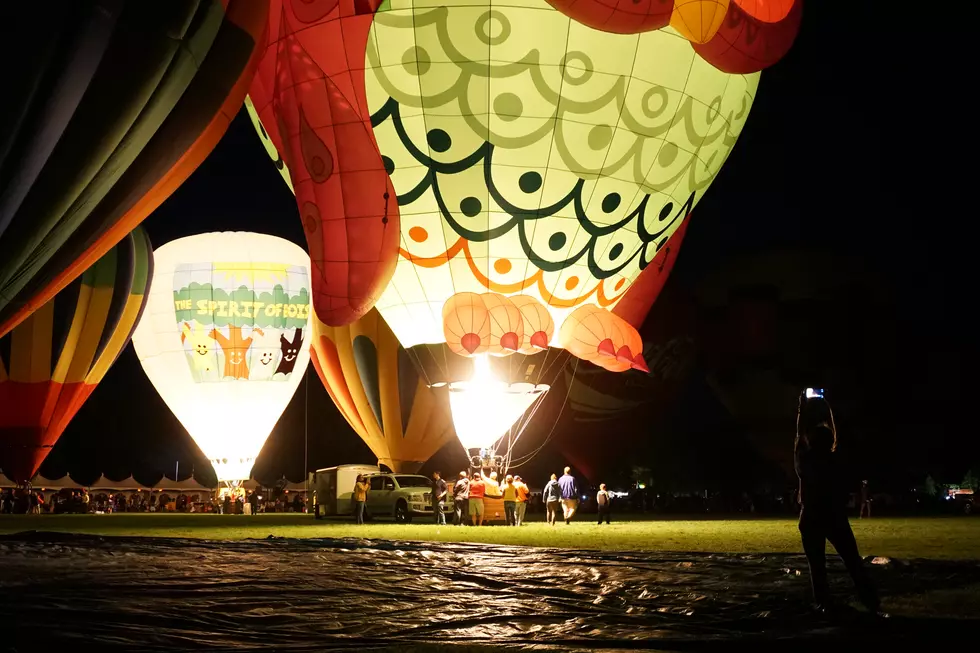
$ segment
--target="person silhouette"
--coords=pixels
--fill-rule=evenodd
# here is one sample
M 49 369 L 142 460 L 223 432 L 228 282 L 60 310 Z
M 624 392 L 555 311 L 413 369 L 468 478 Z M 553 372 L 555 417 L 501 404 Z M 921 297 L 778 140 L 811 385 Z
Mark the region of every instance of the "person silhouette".
M 832 544 L 852 577 L 862 602 L 871 613 L 881 615 L 878 595 L 865 570 L 846 512 L 847 494 L 837 450 L 837 433 L 829 403 L 822 397 L 807 398 L 805 392 L 800 399 L 794 455 L 795 470 L 799 478 L 801 510 L 799 525 L 803 548 L 807 559 L 815 608 L 823 613 L 832 607 L 826 568 L 826 541 Z

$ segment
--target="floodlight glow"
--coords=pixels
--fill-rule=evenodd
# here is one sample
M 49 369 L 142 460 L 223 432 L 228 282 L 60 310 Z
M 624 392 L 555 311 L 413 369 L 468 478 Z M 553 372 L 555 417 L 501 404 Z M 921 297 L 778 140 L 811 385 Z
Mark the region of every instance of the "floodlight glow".
M 544 384 L 520 383 L 509 384 L 496 378 L 491 370 L 488 355 L 473 356 L 474 372 L 469 381 L 450 383 L 450 405 L 457 436 L 465 449 L 492 447 L 524 414 L 533 404 L 547 392 L 549 386 Z
M 156 249 L 152 287 L 148 303 L 132 340 L 143 369 L 163 399 L 213 465 L 219 482 L 235 482 L 248 479 L 258 454 L 303 377 L 309 360 L 308 340 L 310 309 L 309 257 L 301 248 L 280 238 L 252 233 L 208 233 L 174 241 Z

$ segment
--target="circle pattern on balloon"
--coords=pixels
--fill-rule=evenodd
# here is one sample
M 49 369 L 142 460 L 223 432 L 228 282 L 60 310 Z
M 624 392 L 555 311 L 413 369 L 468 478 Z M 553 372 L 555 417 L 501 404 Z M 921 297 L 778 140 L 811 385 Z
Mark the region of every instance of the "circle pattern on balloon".
M 526 0 L 518 5 L 492 5 L 414 7 L 375 13 L 364 71 L 372 126 L 381 154 L 392 161 L 392 180 L 402 214 L 419 216 L 411 222 L 446 235 L 415 247 L 408 238 L 402 256 L 436 267 L 463 253 L 483 286 L 521 287 L 536 275 L 554 273 L 548 288 L 577 276 L 577 298 L 585 298 L 606 280 L 623 291 L 652 260 L 704 192 L 733 147 L 754 98 L 759 75 L 730 75 L 714 68 L 688 47 L 679 49 L 677 36 L 662 30 L 626 35 L 585 30 L 541 0 Z M 407 48 L 386 55 L 380 43 L 409 43 Z M 540 38 L 544 23 L 561 38 Z M 506 280 L 481 277 L 488 266 Z M 558 297 L 561 302 L 581 301 L 572 297 Z M 514 265 L 496 265 L 504 257 Z

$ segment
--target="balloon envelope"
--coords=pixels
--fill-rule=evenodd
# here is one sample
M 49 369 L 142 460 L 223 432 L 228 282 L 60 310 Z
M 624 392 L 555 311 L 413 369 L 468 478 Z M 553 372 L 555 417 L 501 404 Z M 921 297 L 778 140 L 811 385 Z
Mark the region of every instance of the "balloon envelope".
M 574 9 L 585 5 L 541 0 L 414 3 L 400 1 L 324 4 L 274 0 L 269 24 L 271 40 L 250 91 L 269 138 L 288 163 L 313 254 L 343 273 L 316 275 L 313 293 L 318 315 L 328 324 L 346 324 L 366 311 L 389 274 L 392 278 L 374 304 L 404 348 L 445 343 L 453 353 L 470 356 L 509 356 L 524 349 L 533 331 L 516 327 L 513 297 L 527 297 L 546 309 L 554 326 L 544 346 L 567 348 L 578 357 L 614 371 L 645 368 L 636 331 L 677 254 L 683 224 L 724 163 L 743 127 L 756 93 L 759 74 L 731 74 L 697 53 L 698 42 L 713 43 L 734 3 L 675 2 L 671 11 L 637 11 L 655 20 L 624 23 L 611 32 L 596 28 L 595 12 Z M 397 261 L 391 274 L 389 235 L 382 227 L 398 229 Z M 365 224 L 369 251 L 355 253 L 350 244 Z M 614 310 L 636 283 L 623 317 Z M 703 5 L 712 4 L 711 20 L 702 25 Z
M 376 306 L 404 345 L 443 342 L 443 305 L 455 294 L 465 292 L 532 296 L 549 309 L 556 327 L 552 346 L 564 346 L 561 327 L 583 305 L 612 311 L 642 273 L 667 248 L 724 163 L 744 125 L 755 96 L 759 75 L 733 75 L 720 71 L 697 54 L 691 43 L 672 28 L 624 34 L 597 30 L 567 16 L 542 0 L 522 0 L 502 6 L 486 2 L 425 6 L 396 3 L 375 14 L 365 54 L 365 92 L 377 145 L 388 163 L 399 206 L 402 236 L 397 271 Z M 593 345 L 595 355 L 618 354 L 629 338 L 601 347 Z
M 352 324 L 340 327 L 330 327 L 313 316 L 312 361 L 323 383 L 338 409 L 354 430 L 371 449 L 380 462 L 396 472 L 414 473 L 437 451 L 454 437 L 452 421 L 445 399 L 437 390 L 429 387 L 408 354 L 398 343 L 391 330 L 376 311 L 372 311 Z
M 177 240 L 156 249 L 153 291 L 133 339 L 138 358 L 151 382 L 214 467 L 219 482 L 247 480 L 259 451 L 297 388 L 309 361 L 309 330 L 310 308 L 309 257 L 298 246 L 276 237 L 246 232 L 204 234 Z
M 0 45 L 0 66 L 5 84 L 0 108 L 0 272 L 0 334 L 4 334 L 99 259 L 167 198 L 211 151 L 239 109 L 256 63 L 256 48 L 265 25 L 268 0 L 203 0 L 199 2 L 164 2 L 79 0 L 65 3 L 6 2 L 0 10 L 0 21 L 8 29 Z
M 9 477 L 19 482 L 30 480 L 68 424 L 128 343 L 144 306 L 152 272 L 152 250 L 144 232 L 138 229 L 127 236 L 75 281 L 0 340 L 0 466 Z

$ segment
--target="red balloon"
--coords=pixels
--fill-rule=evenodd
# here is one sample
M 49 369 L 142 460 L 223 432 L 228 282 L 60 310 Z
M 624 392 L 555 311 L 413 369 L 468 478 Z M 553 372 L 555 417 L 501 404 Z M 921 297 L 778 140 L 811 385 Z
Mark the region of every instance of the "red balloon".
M 673 0 L 547 0 L 550 5 L 570 18 L 594 29 L 613 33 L 628 34 L 657 30 L 669 24 L 674 4 Z
M 612 310 L 613 314 L 617 315 L 638 329 L 642 326 L 647 315 L 659 296 L 671 272 L 678 255 L 691 218 L 690 212 L 664 247 L 658 252 L 654 258 L 640 274 L 623 297 Z
M 288 165 L 314 268 L 312 287 L 315 310 L 320 319 L 329 326 L 342 326 L 358 320 L 370 310 L 394 273 L 399 243 L 399 217 L 396 195 L 373 134 L 366 97 L 363 70 L 368 33 L 380 0 L 271 0 L 267 45 L 249 93 L 268 135 Z
M 697 53 L 718 69 L 731 74 L 746 74 L 760 71 L 781 59 L 791 47 L 799 30 L 802 14 L 802 0 L 796 0 L 786 15 L 778 22 L 767 22 L 755 17 L 735 2 L 731 2 L 721 27 L 712 39 L 703 44 L 691 43 Z

